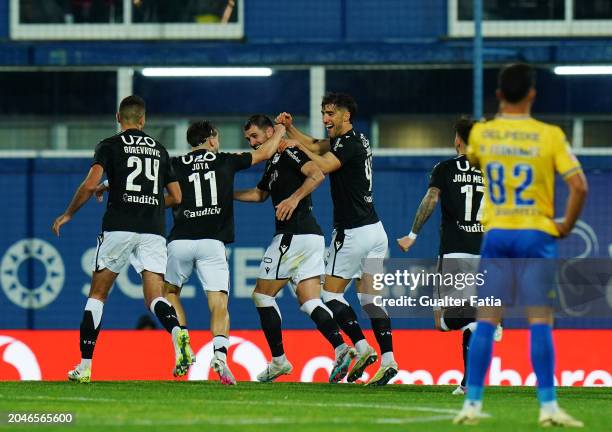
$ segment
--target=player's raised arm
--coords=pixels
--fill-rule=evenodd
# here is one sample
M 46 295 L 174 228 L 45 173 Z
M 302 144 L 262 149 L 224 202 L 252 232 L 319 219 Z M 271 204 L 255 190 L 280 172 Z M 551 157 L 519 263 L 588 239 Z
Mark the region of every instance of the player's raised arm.
M 406 253 L 409 249 L 415 243 L 417 234 L 419 233 L 423 226 L 433 213 L 439 199 L 440 191 L 437 187 L 429 187 L 418 208 L 412 225 L 411 233 L 397 240 L 399 247 Z
M 269 192 L 260 189 L 256 187 L 251 189 L 241 190 L 234 191 L 233 198 L 234 196 L 234 200 L 245 202 L 262 202 L 266 200 L 269 196 Z
M 294 141 L 291 143 L 304 152 L 321 170 L 325 174 L 338 170 L 342 165 L 341 161 L 331 152 L 327 152 L 322 155 L 312 151 L 306 146 Z
M 276 218 L 281 221 L 290 219 L 295 209 L 303 198 L 311 194 L 323 181 L 325 177 L 321 169 L 313 162 L 309 161 L 301 167 L 301 171 L 306 177 L 301 186 L 290 196 L 281 202 L 279 204 L 276 208 Z
M 86 177 L 76 191 L 68 207 L 63 214 L 56 218 L 51 229 L 58 237 L 61 226 L 70 221 L 72 217 L 92 196 L 96 191 L 104 172 L 104 170 L 102 166 L 98 164 L 93 164 Z
M 316 139 L 306 134 L 293 125 L 293 122 L 291 114 L 284 112 L 276 116 L 276 123 L 284 125 L 286 129 L 288 137 L 300 143 L 302 149 L 307 149 L 312 152 L 321 155 L 329 151 L 330 149 L 330 143 L 329 139 Z M 285 149 L 281 146 L 283 150 Z
M 565 237 L 570 234 L 584 206 L 588 190 L 588 183 L 582 171 L 578 171 L 564 179 L 569 189 L 569 194 L 567 200 L 565 213 L 563 222 L 556 223 L 560 238 Z
M 256 164 L 269 159 L 277 152 L 281 139 L 285 136 L 286 130 L 283 125 L 274 125 L 274 133 L 271 138 L 270 138 L 255 150 L 251 152 L 252 156 L 252 165 Z

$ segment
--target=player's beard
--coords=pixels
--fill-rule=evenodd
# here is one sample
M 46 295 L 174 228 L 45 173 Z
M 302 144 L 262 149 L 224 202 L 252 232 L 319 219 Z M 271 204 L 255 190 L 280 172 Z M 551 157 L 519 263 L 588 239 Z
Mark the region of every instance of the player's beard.
M 334 139 L 340 136 L 341 134 L 342 125 L 339 125 L 333 124 L 333 127 L 330 129 L 326 129 L 328 133 L 329 138 Z

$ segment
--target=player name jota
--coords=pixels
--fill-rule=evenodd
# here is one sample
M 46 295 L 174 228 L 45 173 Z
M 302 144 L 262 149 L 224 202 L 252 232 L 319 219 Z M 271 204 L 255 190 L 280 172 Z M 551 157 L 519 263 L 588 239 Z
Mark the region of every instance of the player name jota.
M 401 296 L 397 298 L 386 298 L 382 296 L 374 296 L 374 305 L 381 307 L 440 307 L 444 308 L 453 307 L 461 307 L 470 306 L 474 307 L 495 306 L 502 306 L 501 299 L 491 296 L 484 297 L 472 296 L 468 298 L 457 298 L 449 296 L 445 296 L 440 298 L 427 296 L 414 297 L 406 296 Z
M 203 216 L 213 215 L 217 215 L 221 214 L 221 208 L 219 207 L 210 207 L 199 210 L 185 210 L 183 214 L 187 219 Z
M 456 173 L 452 181 L 454 182 L 452 183 L 476 183 L 483 184 L 483 179 L 482 175 L 477 174 L 465 173 Z

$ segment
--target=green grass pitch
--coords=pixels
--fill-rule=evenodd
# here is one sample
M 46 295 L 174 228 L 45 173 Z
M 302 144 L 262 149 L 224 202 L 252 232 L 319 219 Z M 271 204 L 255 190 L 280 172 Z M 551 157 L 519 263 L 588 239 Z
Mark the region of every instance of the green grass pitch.
M 0 382 L 0 429 L 22 430 L 113 431 L 293 431 L 446 431 L 469 430 L 470 426 L 453 426 L 450 421 L 461 405 L 463 398 L 451 395 L 451 386 L 417 386 L 397 385 L 375 388 L 344 384 L 338 385 L 291 383 L 262 384 L 243 382 L 233 388 L 210 382 L 97 382 L 86 384 L 63 382 Z M 542 430 L 537 425 L 538 410 L 533 388 L 490 387 L 486 389 L 485 412 L 491 415 L 471 430 L 500 432 L 507 431 L 516 432 Z M 559 388 L 559 402 L 568 412 L 583 421 L 588 431 L 612 431 L 612 391 L 608 388 Z M 8 412 L 72 412 L 75 416 L 75 423 L 63 426 L 31 425 L 6 425 Z

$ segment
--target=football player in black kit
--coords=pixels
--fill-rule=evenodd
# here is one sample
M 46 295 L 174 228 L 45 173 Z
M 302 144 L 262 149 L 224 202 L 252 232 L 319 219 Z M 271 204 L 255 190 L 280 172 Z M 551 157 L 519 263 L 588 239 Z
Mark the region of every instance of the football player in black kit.
M 189 278 L 194 268 L 206 293 L 211 316 L 210 328 L 213 335 L 213 356 L 210 366 L 219 376 L 224 385 L 234 385 L 236 381 L 227 364 L 227 353 L 229 346 L 229 316 L 228 311 L 229 269 L 224 245 L 234 242 L 234 222 L 233 211 L 234 177 L 237 172 L 268 159 L 276 153 L 280 140 L 285 134 L 285 129 L 281 124 L 274 127 L 268 139 L 256 150 L 239 154 L 219 152 L 219 135 L 217 129 L 206 120 L 191 124 L 187 132 L 187 140 L 193 149 L 186 155 L 172 159 L 172 166 L 183 192 L 182 202 L 173 209 L 174 225 L 168 239 L 168 263 L 165 275 L 167 296 L 178 312 L 181 325 L 186 326 L 185 314 L 179 298 L 181 287 Z
M 180 328 L 174 308 L 163 296 L 163 275 L 166 269 L 167 254 L 165 242 L 165 201 L 177 205 L 181 200 L 181 190 L 172 171 L 167 151 L 160 143 L 142 131 L 145 121 L 145 103 L 139 96 L 130 96 L 122 100 L 116 117 L 121 126 L 121 132 L 100 142 L 97 146 L 89 173 L 77 190 L 66 211 L 55 220 L 52 230 L 58 236 L 62 226 L 71 220 L 74 215 L 94 194 L 105 172 L 107 176 L 109 197 L 95 256 L 91 286 L 80 327 L 80 340 L 81 362 L 67 374 L 70 380 L 78 382 L 89 382 L 91 377 L 91 362 L 100 327 L 104 303 L 118 274 L 128 262 L 141 274 L 145 304 L 157 317 L 164 328 L 172 334 L 176 357 L 175 370 L 183 370 L 188 360 L 188 335 Z M 164 198 L 164 189 L 169 192 Z
M 433 213 L 438 201 L 441 201 L 442 214 L 438 268 L 440 273 L 477 273 L 479 257 L 483 228 L 480 222 L 483 210 L 482 204 L 484 189 L 483 179 L 481 171 L 471 166 L 466 156 L 466 144 L 474 122 L 466 117 L 462 117 L 454 124 L 455 133 L 454 146 L 458 156 L 438 163 L 433 169 L 427 191 L 418 208 L 409 234 L 397 240 L 399 246 L 405 253 L 411 248 L 423 226 Z M 464 366 L 464 376 L 459 386 L 452 393 L 456 395 L 464 395 L 466 388 L 465 372 L 470 338 L 475 328 L 476 308 L 469 305 L 470 296 L 476 296 L 474 285 L 460 288 L 437 286 L 434 295 L 440 299 L 457 299 L 465 302 L 465 306 L 453 306 L 444 308 L 434 307 L 434 320 L 436 329 L 443 331 L 461 330 L 463 334 L 462 347 Z
M 322 119 L 330 139 L 315 139 L 299 131 L 292 123 L 292 116 L 287 113 L 280 113 L 276 121 L 286 126 L 289 139 L 325 172 L 329 173 L 332 198 L 334 209 L 334 231 L 327 255 L 325 282 L 322 293 L 323 302 L 331 309 L 338 324 L 353 342 L 357 351 L 356 360 L 347 377 L 347 381 L 352 382 L 360 378 L 366 367 L 377 360 L 377 353 L 367 342 L 359 324 L 355 313 L 344 297 L 344 292 L 351 280 L 356 279 L 357 293 L 361 306 L 371 319 L 372 328 L 382 354 L 381 367 L 367 385 L 386 385 L 398 372 L 398 366 L 394 358 L 392 344 L 391 322 L 386 310 L 374 304 L 375 293 L 372 289 L 372 274 L 382 272 L 382 261 L 386 255 L 388 247 L 387 236 L 374 208 L 372 193 L 372 151 L 368 140 L 365 135 L 355 131 L 352 124 L 357 107 L 353 97 L 340 93 L 328 93 L 322 100 Z
M 272 360 L 257 378 L 262 382 L 270 382 L 282 375 L 291 373 L 293 368 L 285 355 L 282 339 L 281 316 L 275 297 L 290 279 L 302 311 L 314 321 L 319 330 L 335 349 L 335 360 L 329 379 L 333 383 L 339 382 L 347 373 L 355 351 L 345 344 L 331 311 L 321 300 L 321 277 L 324 273 L 324 236 L 312 212 L 311 192 L 324 181 L 324 175 L 319 167 L 297 148 L 288 148 L 268 161 L 262 178 L 255 188 L 235 192 L 234 196 L 237 200 L 251 202 L 262 202 L 271 197 L 275 212 L 275 235 L 262 260 L 255 290 L 252 297 L 259 313 L 262 327 L 272 354 Z M 262 114 L 251 116 L 243 128 L 245 136 L 252 148 L 258 149 L 274 133 L 274 125 L 268 117 Z

